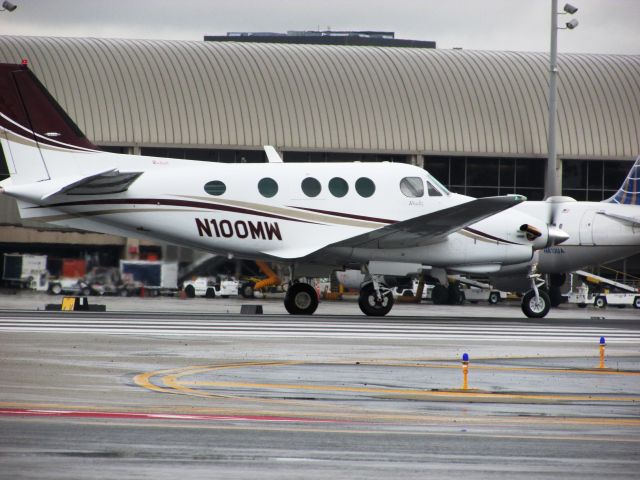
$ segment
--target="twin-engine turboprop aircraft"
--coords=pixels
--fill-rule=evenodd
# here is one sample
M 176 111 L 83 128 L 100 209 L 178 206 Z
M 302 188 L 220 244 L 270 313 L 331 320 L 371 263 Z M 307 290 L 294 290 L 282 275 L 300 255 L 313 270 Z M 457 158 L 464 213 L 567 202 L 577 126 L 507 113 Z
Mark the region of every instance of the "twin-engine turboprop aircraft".
M 291 314 L 312 314 L 319 303 L 314 288 L 298 279 L 310 276 L 326 276 L 332 270 L 354 265 L 367 272 L 359 300 L 360 309 L 368 315 L 386 315 L 393 305 L 392 293 L 382 282 L 382 274 L 405 275 L 431 267 L 453 268 L 462 272 L 495 273 L 508 266 L 531 261 L 534 251 L 558 244 L 569 238 L 564 232 L 525 212 L 509 209 L 526 199 L 517 195 L 476 199 L 449 192 L 424 170 L 410 165 L 388 163 L 288 164 L 276 161 L 263 164 L 226 164 L 104 153 L 92 145 L 26 66 L 2 64 L 0 68 L 0 142 L 11 176 L 0 184 L 1 192 L 17 199 L 21 217 L 68 227 L 156 240 L 244 258 L 274 261 L 290 265 L 294 282 L 289 286 L 284 304 Z M 274 149 L 266 149 L 270 158 L 274 159 Z
M 557 306 L 561 300 L 560 286 L 564 283 L 566 274 L 590 266 L 618 260 L 640 252 L 640 158 L 639 156 L 617 193 L 608 200 L 601 202 L 577 201 L 569 197 L 552 197 L 544 201 L 527 201 L 519 204 L 510 211 L 520 211 L 556 226 L 570 237 L 560 245 L 552 246 L 536 251 L 530 260 L 521 264 L 503 265 L 501 270 L 487 274 L 493 287 L 506 291 L 523 293 L 522 309 L 527 316 L 539 318 L 545 316 L 552 305 Z M 359 285 L 362 280 L 361 271 L 348 270 L 338 277 L 349 288 Z M 446 279 L 446 273 L 459 273 L 452 264 L 443 271 L 432 271 L 431 275 Z M 549 276 L 548 294 L 543 290 L 537 290 L 545 282 L 536 278 L 540 275 Z
M 640 253 L 640 157 L 638 157 L 617 193 L 608 200 L 601 202 L 577 201 L 569 197 L 552 197 L 543 202 L 529 201 L 522 203 L 513 209 L 546 220 L 568 234 L 570 238 L 561 245 L 548 247 L 535 253 L 533 260 L 525 264 L 509 266 L 489 276 L 495 288 L 507 288 L 512 291 L 526 291 L 529 284 L 528 279 L 532 271 L 550 275 L 550 287 L 551 299 L 543 295 L 541 302 L 559 303 L 560 294 L 559 289 L 568 273 L 590 266 L 610 262 Z M 542 313 L 548 311 L 548 307 L 541 303 L 537 309 Z

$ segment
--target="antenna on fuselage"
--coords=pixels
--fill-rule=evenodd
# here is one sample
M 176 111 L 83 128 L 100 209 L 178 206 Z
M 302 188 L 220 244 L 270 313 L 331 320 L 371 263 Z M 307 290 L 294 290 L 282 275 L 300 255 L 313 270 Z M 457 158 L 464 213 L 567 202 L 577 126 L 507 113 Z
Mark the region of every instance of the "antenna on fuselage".
M 281 157 L 277 151 L 273 146 L 267 145 L 264 148 L 269 163 L 283 163 L 283 161 Z

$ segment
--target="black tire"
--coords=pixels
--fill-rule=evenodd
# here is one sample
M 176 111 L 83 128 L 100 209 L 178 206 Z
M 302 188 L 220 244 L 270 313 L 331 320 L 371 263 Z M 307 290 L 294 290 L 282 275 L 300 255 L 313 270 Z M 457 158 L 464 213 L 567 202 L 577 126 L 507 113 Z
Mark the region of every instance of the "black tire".
M 606 297 L 603 296 L 599 296 L 595 298 L 594 302 L 594 306 L 598 308 L 605 308 L 607 305 L 607 301 Z
M 253 298 L 254 296 L 254 285 L 251 283 L 246 283 L 241 287 L 240 292 L 241 296 L 245 298 Z
M 190 298 L 195 298 L 195 287 L 192 285 L 186 285 L 188 286 L 184 287 L 184 291 L 187 297 Z
M 359 306 L 362 312 L 369 316 L 385 316 L 392 308 L 394 303 L 394 299 L 391 291 L 388 291 L 382 295 L 382 300 L 378 301 L 372 284 L 368 284 L 361 289 L 359 297 Z
M 459 285 L 457 283 L 453 283 L 448 286 L 447 290 L 448 298 L 446 303 L 453 305 L 460 305 L 464 303 L 465 299 L 464 293 L 460 289 Z
M 447 303 L 449 297 L 447 288 L 441 284 L 434 286 L 432 293 L 431 298 L 434 304 L 438 305 L 442 305 Z
M 493 305 L 497 304 L 500 300 L 500 296 L 499 292 L 495 292 L 491 291 L 489 295 L 488 302 Z
M 535 293 L 532 289 L 523 296 L 521 307 L 524 314 L 530 318 L 542 318 L 546 316 L 550 309 L 550 300 L 548 295 L 544 290 L 539 290 L 539 296 L 537 302 Z
M 637 309 L 640 309 L 640 296 L 636 297 L 635 297 L 633 301 L 633 307 Z
M 60 295 L 62 292 L 62 288 L 61 284 L 57 283 L 53 283 L 55 284 L 50 285 L 50 293 L 56 295 Z
M 123 289 L 118 290 L 117 294 L 121 297 L 128 297 L 129 295 L 129 291 L 125 288 L 121 288 Z
M 288 313 L 295 315 L 310 315 L 314 313 L 318 306 L 318 298 L 316 290 L 310 285 L 306 283 L 295 283 L 288 288 L 284 300 L 284 305 Z
M 208 288 L 207 289 L 205 295 L 206 298 L 215 298 L 216 295 L 215 290 L 214 288 L 210 287 Z

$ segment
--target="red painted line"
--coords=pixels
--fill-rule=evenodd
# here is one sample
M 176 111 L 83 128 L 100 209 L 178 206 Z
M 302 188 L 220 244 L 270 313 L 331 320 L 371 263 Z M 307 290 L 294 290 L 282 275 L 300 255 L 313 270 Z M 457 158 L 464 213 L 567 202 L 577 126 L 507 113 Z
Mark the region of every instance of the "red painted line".
M 325 423 L 345 423 L 334 420 L 316 419 L 312 419 L 297 417 L 265 416 L 246 416 L 224 415 L 177 414 L 149 413 L 127 412 L 110 412 L 66 410 L 32 409 L 0 409 L 0 415 L 9 416 L 34 416 L 57 417 L 92 418 L 142 419 L 155 420 L 180 420 L 221 421 L 286 422 Z

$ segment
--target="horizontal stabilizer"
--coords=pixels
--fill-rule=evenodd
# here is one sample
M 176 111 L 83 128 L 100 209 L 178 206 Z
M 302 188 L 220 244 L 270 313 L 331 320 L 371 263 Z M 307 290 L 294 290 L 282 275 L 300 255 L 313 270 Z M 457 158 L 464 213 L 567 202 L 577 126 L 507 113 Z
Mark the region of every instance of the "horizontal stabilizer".
M 120 193 L 126 191 L 130 186 L 143 172 L 121 172 L 116 169 L 111 169 L 73 181 L 54 191 L 41 198 L 44 200 L 50 197 L 58 194 L 77 195 L 102 195 Z
M 631 224 L 631 225 L 636 227 L 640 227 L 640 218 L 636 218 L 612 213 L 604 211 L 600 211 L 596 213 L 618 220 L 622 222 Z
M 93 174 L 71 177 L 63 177 L 52 180 L 22 184 L 14 184 L 7 181 L 3 183 L 2 193 L 31 203 L 40 204 L 54 196 L 63 194 L 70 195 L 102 195 L 119 193 L 127 190 L 131 185 L 143 172 L 121 172 L 116 169 L 107 169 Z
M 344 240 L 330 246 L 333 247 L 388 248 L 406 248 L 427 245 L 440 241 L 450 234 L 518 204 L 527 199 L 522 196 L 511 195 L 477 199 L 452 207 L 416 217 L 400 222 L 360 235 Z

